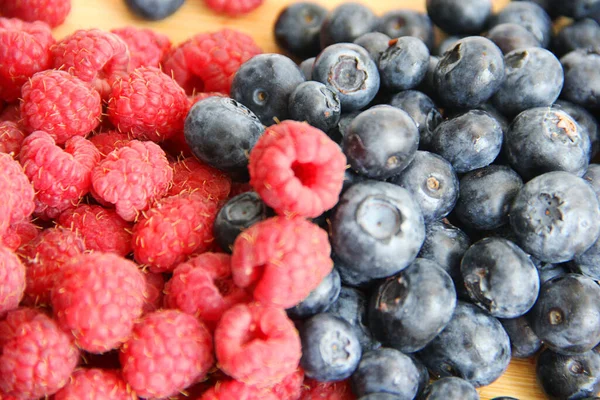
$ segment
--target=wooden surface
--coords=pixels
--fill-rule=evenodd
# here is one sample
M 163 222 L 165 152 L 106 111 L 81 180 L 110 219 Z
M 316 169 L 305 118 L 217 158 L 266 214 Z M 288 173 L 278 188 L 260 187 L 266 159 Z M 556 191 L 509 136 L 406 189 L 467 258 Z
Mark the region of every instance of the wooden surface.
M 122 0 L 72 0 L 73 9 L 65 24 L 55 30 L 56 36 L 60 38 L 77 29 L 96 27 L 106 30 L 127 25 L 145 26 L 167 34 L 176 45 L 195 33 L 211 31 L 225 26 L 243 31 L 252 36 L 265 52 L 278 52 L 272 37 L 272 26 L 278 13 L 284 6 L 294 1 L 288 0 L 268 0 L 257 10 L 243 18 L 233 19 L 216 15 L 204 7 L 201 0 L 189 0 L 176 14 L 164 21 L 158 22 L 146 22 L 136 18 L 126 9 Z M 524 400 L 538 400 L 545 399 L 535 380 L 535 360 L 524 361 L 513 361 L 508 371 L 493 385 L 478 389 L 482 399 L 488 400 L 497 396 L 511 396 Z M 363 2 L 379 13 L 394 9 L 407 8 L 424 10 L 425 0 L 372 0 Z M 319 1 L 329 9 L 341 3 L 341 0 Z M 496 9 L 506 4 L 509 0 L 495 0 Z

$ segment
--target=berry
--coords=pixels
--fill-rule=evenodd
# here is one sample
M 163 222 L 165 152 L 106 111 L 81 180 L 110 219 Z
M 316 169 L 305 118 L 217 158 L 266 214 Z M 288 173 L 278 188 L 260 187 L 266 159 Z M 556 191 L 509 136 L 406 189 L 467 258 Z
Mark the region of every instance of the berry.
M 181 8 L 185 0 L 159 0 L 161 1 L 153 0 L 125 0 L 125 3 L 130 10 L 138 16 L 149 21 L 157 21 L 165 19 L 173 14 Z
M 571 116 L 588 135 L 591 143 L 591 148 L 590 159 L 593 159 L 600 150 L 600 131 L 597 119 L 588 111 L 583 107 L 574 104 L 564 100 L 558 100 L 553 106 L 554 108 L 558 108 L 564 111 Z
M 312 57 L 301 62 L 299 66 L 302 71 L 305 78 L 308 81 L 312 80 L 312 71 L 316 57 Z
M 307 81 L 298 85 L 295 90 L 291 93 L 289 101 L 289 114 L 292 119 L 298 121 L 305 121 L 314 127 L 326 132 L 334 128 L 339 121 L 341 110 L 340 102 L 336 94 L 322 83 L 311 81 Z
M 550 41 L 552 34 L 552 21 L 544 9 L 540 5 L 530 1 L 520 1 L 518 2 L 510 2 L 499 12 L 492 17 L 488 22 L 489 28 L 506 23 L 514 23 L 522 26 L 532 33 L 541 45 L 541 47 L 547 47 Z M 552 0 L 554 4 L 561 2 Z
M 382 84 L 387 90 L 393 93 L 403 90 L 411 89 L 416 87 L 422 82 L 426 75 L 430 56 L 428 48 L 423 41 L 417 38 L 409 36 L 406 36 L 390 41 L 390 45 L 381 55 L 378 61 L 378 65 Z
M 238 304 L 225 312 L 218 323 L 215 333 L 215 350 L 218 363 L 221 370 L 233 378 L 249 385 L 254 385 L 260 387 L 272 386 L 296 370 L 301 356 L 301 347 L 299 335 L 292 322 L 288 318 L 283 310 L 259 303 Z
M 500 321 L 509 336 L 511 344 L 511 351 L 512 357 L 519 358 L 529 358 L 534 356 L 542 347 L 542 343 L 538 336 L 533 331 L 526 315 L 521 317 L 512 319 L 501 319 Z
M 449 398 L 467 400 L 479 400 L 480 398 L 478 393 L 473 385 L 462 379 L 454 377 L 447 377 L 434 382 L 426 388 L 424 393 L 422 394 L 423 398 L 430 400 L 443 400 Z
M 39 227 L 30 220 L 27 219 L 10 226 L 6 232 L 0 237 L 0 243 L 12 250 L 15 251 L 24 245 L 28 243 L 38 236 L 39 231 Z
M 102 110 L 100 95 L 89 85 L 64 71 L 49 70 L 37 73 L 27 82 L 22 86 L 22 92 L 20 110 L 23 125 L 28 133 L 41 130 L 51 135 L 58 145 L 63 145 L 69 139 L 76 136 L 85 136 L 98 126 Z
M 117 35 L 126 43 L 130 53 L 130 60 L 129 69 L 134 70 L 140 67 L 159 67 L 163 59 L 171 48 L 171 40 L 165 35 L 147 28 L 140 28 L 133 26 L 128 26 L 110 31 Z
M 496 44 L 501 49 L 504 54 L 506 54 L 514 50 L 536 47 L 541 47 L 540 43 L 532 33 L 523 26 L 516 23 L 505 23 L 494 26 L 487 34 L 486 37 Z
M 294 372 L 288 375 L 281 381 L 273 386 L 269 390 L 280 400 L 299 400 L 300 397 L 303 390 L 303 385 L 305 376 L 304 372 L 301 368 L 297 368 Z
M 546 395 L 550 398 L 557 399 L 594 399 L 600 388 L 600 354 L 594 350 L 589 351 L 585 353 L 572 356 L 567 356 L 556 353 L 550 349 L 546 349 L 540 355 L 537 361 L 536 370 L 537 379 Z
M 22 166 L 9 155 L 4 153 L 0 153 L 0 203 L 2 206 L 0 209 L 0 233 L 4 233 L 10 226 L 21 222 L 29 218 L 33 212 L 35 207 L 34 198 L 35 195 L 34 190 Z
M 0 13 L 6 17 L 11 18 L 17 18 L 29 22 L 41 21 L 48 24 L 51 27 L 57 27 L 63 23 L 71 10 L 71 0 L 20 0 L 18 1 L 3 1 L 0 5 Z
M 0 152 L 10 154 L 12 157 L 17 158 L 20 152 L 21 146 L 23 141 L 26 135 L 16 122 L 8 121 L 0 121 Z
M 228 380 L 226 381 L 218 381 L 215 385 L 205 392 L 197 400 L 279 400 L 280 398 L 266 389 L 259 388 L 234 380 Z
M 286 121 L 267 129 L 251 151 L 249 165 L 250 183 L 266 204 L 272 208 L 280 215 L 297 215 L 315 218 L 335 206 L 341 191 L 346 167 L 346 159 L 339 147 L 321 131 L 307 124 L 293 121 Z
M 564 4 L 559 1 L 555 1 L 551 4 L 557 8 L 557 12 L 562 15 L 573 18 L 578 19 L 584 18 L 590 16 L 595 12 L 597 13 L 600 9 L 600 2 L 597 0 L 577 0 Z
M 141 316 L 144 301 L 145 283 L 142 273 L 133 262 L 111 253 L 92 252 L 76 256 L 71 262 L 65 263 L 57 274 L 55 284 L 51 296 L 51 304 L 59 325 L 63 330 L 71 332 L 80 348 L 92 353 L 102 353 L 117 348 L 128 339 L 131 334 L 135 320 Z
M 416 37 L 423 41 L 430 49 L 434 46 L 434 31 L 432 22 L 428 15 L 413 10 L 405 9 L 399 9 L 387 12 L 380 18 L 377 31 L 382 32 L 390 38 L 398 38 L 408 36 Z
M 327 14 L 327 9 L 316 3 L 304 2 L 291 4 L 282 10 L 278 16 L 274 26 L 274 34 L 276 42 L 281 48 L 293 55 L 304 59 L 316 56 L 320 51 L 320 32 L 321 26 Z
M 177 310 L 161 310 L 147 315 L 135 325 L 131 337 L 121 348 L 119 357 L 123 369 L 122 373 L 126 381 L 136 394 L 143 397 L 158 398 L 172 396 L 204 378 L 214 362 L 213 353 L 213 339 L 207 328 L 198 320 L 192 316 Z M 158 375 L 162 379 L 155 379 Z M 169 373 L 165 374 L 168 369 Z
M 18 102 L 16 102 L 6 106 L 0 114 L 0 120 L 5 121 L 10 121 L 15 123 L 21 128 L 22 128 L 20 112 L 20 107 Z M 20 97 L 21 86 L 19 87 L 18 89 Z
M 572 23 L 563 27 L 553 38 L 552 47 L 555 54 L 559 57 L 572 51 L 581 48 L 587 48 L 594 47 L 600 40 L 600 25 L 595 20 L 588 18 Z
M 219 203 L 224 201 L 228 198 L 231 188 L 231 180 L 226 174 L 199 161 L 191 157 L 182 159 L 172 164 L 173 174 L 173 182 L 167 194 L 171 196 L 186 193 L 194 193 L 200 195 L 205 199 Z
M 218 13 L 223 13 L 235 17 L 245 14 L 249 13 L 260 6 L 265 0 L 205 0 L 205 3 L 209 8 Z
M 119 372 L 115 370 L 93 369 L 78 369 L 72 375 L 68 384 L 60 390 L 54 396 L 54 400 L 74 400 L 86 398 L 95 399 L 130 400 L 138 397 L 131 393 L 131 390 L 121 376 Z
M 349 379 L 336 382 L 320 382 L 307 377 L 304 382 L 304 389 L 299 400 L 356 400 L 357 398 L 352 391 Z
M 452 34 L 478 34 L 484 29 L 488 20 L 492 13 L 492 0 L 426 0 L 427 12 L 433 23 L 447 33 Z
M 305 299 L 295 306 L 286 310 L 289 317 L 293 319 L 303 319 L 326 311 L 338 298 L 341 288 L 341 282 L 340 275 L 334 268 L 331 273 L 326 276 L 321 282 L 318 287 L 313 290 Z
M 351 43 L 359 37 L 366 33 L 374 31 L 378 22 L 378 18 L 368 6 L 359 3 L 348 2 L 339 5 L 328 13 L 321 26 L 320 39 L 322 49 L 333 44 L 340 43 Z
M 0 244 L 0 317 L 3 317 L 7 312 L 17 308 L 23 296 L 25 288 L 25 268 L 17 256 L 9 249 Z
M 115 130 L 99 133 L 92 136 L 89 139 L 97 148 L 101 154 L 102 158 L 106 157 L 110 153 L 114 150 L 123 147 L 133 139 L 128 134 L 119 132 Z
M 324 277 L 331 272 L 333 265 L 330 255 L 330 247 L 326 232 L 317 226 L 299 217 L 292 218 L 274 217 L 255 224 L 240 234 L 234 244 L 231 267 L 234 283 L 243 288 L 251 288 L 254 299 L 265 304 L 286 308 L 294 306 L 309 295 L 319 284 Z
M 374 61 L 378 62 L 382 54 L 388 49 L 391 38 L 387 35 L 383 33 L 377 32 L 369 32 L 357 38 L 353 43 L 359 45 L 367 50 Z
M 564 86 L 560 97 L 586 108 L 596 110 L 600 109 L 600 97 L 597 90 L 600 86 L 600 48 L 590 48 L 588 49 L 578 49 L 564 55 L 560 60 L 564 70 Z

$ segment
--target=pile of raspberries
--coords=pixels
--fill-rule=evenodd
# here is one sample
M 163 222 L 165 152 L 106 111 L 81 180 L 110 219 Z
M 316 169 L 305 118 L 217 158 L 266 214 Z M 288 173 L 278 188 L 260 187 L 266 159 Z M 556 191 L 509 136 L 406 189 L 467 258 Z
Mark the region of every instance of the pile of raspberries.
M 128 399 L 250 400 L 353 399 L 348 382 L 322 383 L 306 378 L 300 366 L 301 346 L 298 331 L 285 312 L 305 298 L 333 268 L 327 232 L 308 219 L 334 206 L 342 189 L 346 160 L 338 146 L 319 130 L 304 123 L 285 121 L 266 130 L 250 155 L 250 182 L 233 182 L 228 175 L 194 158 L 184 140 L 183 125 L 190 106 L 208 96 L 227 96 L 234 75 L 241 64 L 262 51 L 249 36 L 231 29 L 199 34 L 174 47 L 167 37 L 147 29 L 128 27 L 107 32 L 96 29 L 80 30 L 58 41 L 50 29 L 63 21 L 71 6 L 68 1 L 22 1 L 29 13 L 10 9 L 11 0 L 0 2 L 0 88 L 0 399 Z M 268 161 L 269 149 L 294 140 L 299 131 L 306 135 L 303 145 L 320 146 L 322 156 L 328 158 L 326 181 L 305 186 L 298 178 L 293 190 L 268 195 L 275 215 L 241 232 L 230 249 L 220 249 L 214 238 L 213 223 L 220 209 L 233 195 L 265 186 L 259 163 Z M 34 7 L 48 7 L 54 11 L 44 13 Z

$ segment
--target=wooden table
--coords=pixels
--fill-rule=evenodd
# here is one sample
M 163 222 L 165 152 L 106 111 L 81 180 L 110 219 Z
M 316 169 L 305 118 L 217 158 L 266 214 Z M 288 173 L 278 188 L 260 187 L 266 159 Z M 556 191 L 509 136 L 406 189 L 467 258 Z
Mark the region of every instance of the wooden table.
M 106 30 L 127 25 L 145 26 L 167 34 L 175 44 L 183 41 L 194 33 L 210 31 L 225 27 L 235 28 L 251 35 L 266 53 L 278 51 L 273 39 L 272 26 L 279 12 L 284 6 L 294 1 L 288 0 L 266 0 L 264 5 L 252 13 L 240 19 L 233 19 L 216 15 L 204 7 L 202 0 L 189 0 L 176 14 L 164 21 L 158 22 L 146 22 L 136 18 L 128 12 L 122 0 L 72 0 L 73 6 L 72 11 L 65 24 L 56 29 L 56 36 L 60 38 L 77 29 L 96 27 Z M 505 374 L 492 385 L 478 389 L 482 399 L 487 400 L 497 396 L 512 396 L 524 400 L 538 400 L 545 399 L 535 380 L 535 360 L 515 360 Z M 394 9 L 407 8 L 424 10 L 425 0 L 361 0 L 379 13 Z M 321 3 L 330 8 L 344 1 L 338 0 L 320 0 Z M 509 0 L 495 0 L 496 10 L 506 4 Z

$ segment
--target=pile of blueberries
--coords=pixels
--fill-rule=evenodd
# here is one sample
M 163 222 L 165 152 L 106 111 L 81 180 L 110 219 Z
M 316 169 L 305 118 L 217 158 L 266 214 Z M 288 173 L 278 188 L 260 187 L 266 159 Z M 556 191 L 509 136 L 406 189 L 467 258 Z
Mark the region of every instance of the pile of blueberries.
M 314 3 L 293 3 L 280 14 L 273 31 L 278 44 L 289 56 L 263 53 L 243 64 L 233 80 L 231 95 L 239 113 L 196 105 L 187 117 L 186 138 L 192 149 L 210 145 L 212 165 L 243 174 L 243 159 L 236 150 L 256 134 L 256 118 L 266 127 L 284 119 L 304 120 L 327 133 L 343 150 L 350 164 L 338 206 L 314 221 L 329 230 L 336 268 L 308 298 L 287 313 L 297 322 L 303 344 L 302 366 L 309 377 L 326 382 L 351 378 L 353 390 L 360 399 L 478 399 L 475 387 L 486 386 L 502 376 L 512 357 L 525 358 L 537 355 L 537 378 L 550 399 L 593 399 L 600 389 L 600 229 L 600 165 L 592 163 L 600 147 L 597 118 L 600 114 L 600 0 L 558 0 L 514 1 L 494 14 L 490 0 L 427 0 L 427 14 L 401 9 L 378 17 L 365 5 L 347 2 L 330 11 Z M 233 197 L 220 213 L 214 228 L 222 248 L 227 249 L 238 231 L 270 215 L 254 192 Z M 216 119 L 227 122 L 235 133 L 230 139 L 207 137 L 187 128 L 199 121 L 204 127 Z M 441 379 L 428 386 L 429 378 Z

